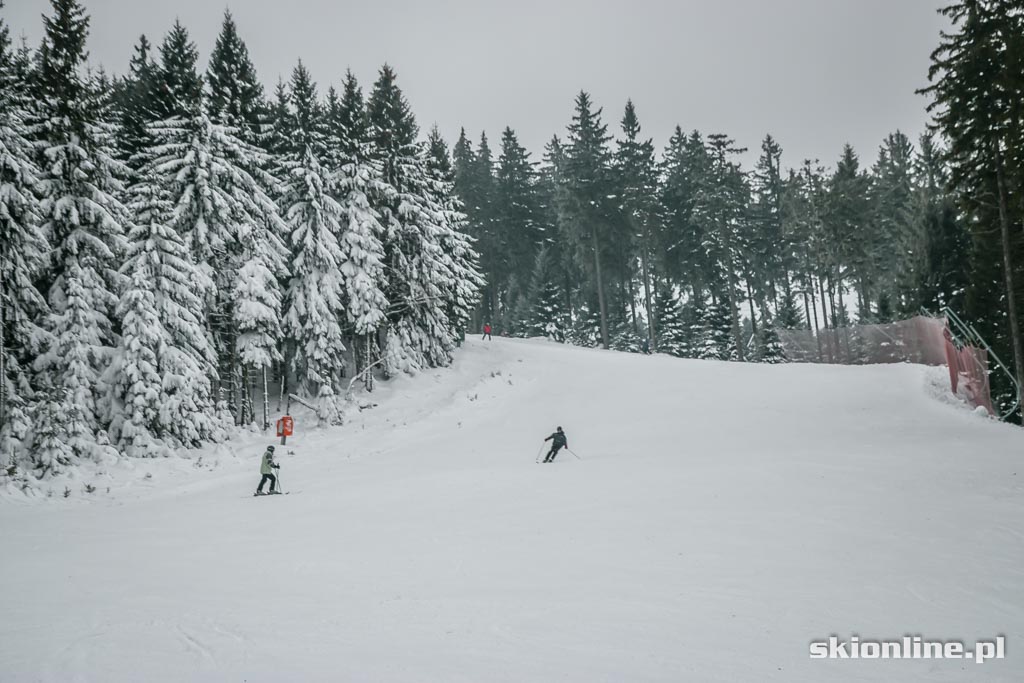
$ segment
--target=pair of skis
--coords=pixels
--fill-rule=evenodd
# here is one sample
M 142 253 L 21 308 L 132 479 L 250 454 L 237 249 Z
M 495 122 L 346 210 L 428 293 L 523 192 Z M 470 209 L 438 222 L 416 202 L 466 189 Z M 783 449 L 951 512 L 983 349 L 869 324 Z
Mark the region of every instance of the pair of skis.
M 546 446 L 542 443 L 534 462 L 538 464 L 542 462 L 541 458 L 541 454 L 544 450 Z M 573 455 L 578 459 L 583 460 L 577 454 L 566 446 L 564 449 Z

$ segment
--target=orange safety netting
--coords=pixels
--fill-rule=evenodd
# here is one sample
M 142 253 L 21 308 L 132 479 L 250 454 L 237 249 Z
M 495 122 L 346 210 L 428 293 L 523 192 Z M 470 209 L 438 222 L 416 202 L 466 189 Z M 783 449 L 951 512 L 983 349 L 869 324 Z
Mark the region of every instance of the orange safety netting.
M 945 319 L 917 316 L 910 319 L 881 324 L 864 324 L 816 331 L 779 329 L 778 333 L 787 357 L 792 361 L 846 364 L 874 364 L 908 362 L 934 366 L 946 365 L 949 369 L 951 389 L 955 395 L 962 386 L 962 394 L 971 405 L 984 407 L 990 414 L 995 415 L 990 396 L 987 351 L 970 345 L 956 347 Z

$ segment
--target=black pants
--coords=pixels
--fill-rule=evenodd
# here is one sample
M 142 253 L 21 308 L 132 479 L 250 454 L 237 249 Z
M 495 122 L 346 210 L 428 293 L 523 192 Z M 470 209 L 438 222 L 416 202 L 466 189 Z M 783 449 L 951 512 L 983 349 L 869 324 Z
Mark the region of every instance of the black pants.
M 261 480 L 257 489 L 257 492 L 262 492 L 264 484 L 268 481 L 270 482 L 270 487 L 269 492 L 275 492 L 276 478 L 273 474 L 263 474 Z
M 553 445 L 550 451 L 545 458 L 543 462 L 552 462 L 559 451 L 562 447 L 561 445 Z
M 488 339 L 491 337 L 490 333 L 484 333 L 482 337 L 482 340 Z

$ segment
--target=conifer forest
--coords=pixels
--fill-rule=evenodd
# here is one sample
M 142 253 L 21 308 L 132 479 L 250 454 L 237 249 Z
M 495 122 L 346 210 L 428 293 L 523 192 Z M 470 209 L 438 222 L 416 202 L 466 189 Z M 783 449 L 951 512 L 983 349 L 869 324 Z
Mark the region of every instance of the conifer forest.
M 512 121 L 501 131 L 464 130 L 454 141 L 420 125 L 401 86 L 400 65 L 381 65 L 374 81 L 360 84 L 341 59 L 337 82 L 316 81 L 297 54 L 290 77 L 266 88 L 229 11 L 210 55 L 201 55 L 185 24 L 174 23 L 163 36 L 139 37 L 124 74 L 87 66 L 91 22 L 86 1 L 52 0 L 41 44 L 27 44 L 0 15 L 0 462 L 41 479 L 100 454 L 148 458 L 227 439 L 236 428 L 268 429 L 272 407 L 291 392 L 313 405 L 321 425 L 340 424 L 347 393 L 404 374 L 446 366 L 463 340 L 489 323 L 495 336 L 538 337 L 580 346 L 740 362 L 787 363 L 779 330 L 821 330 L 892 321 L 948 308 L 972 324 L 1024 384 L 1024 106 L 1024 13 L 1018 0 L 958 0 L 944 10 L 953 28 L 937 38 L 931 69 L 921 75 L 921 108 L 930 107 L 933 126 L 916 140 L 895 129 L 873 149 L 836 148 L 834 156 L 782 167 L 783 140 L 736 141 L 727 131 L 686 128 L 651 131 L 633 102 L 596 102 L 588 92 L 566 93 L 566 114 L 541 152 L 521 145 Z M 1017 399 L 1011 380 L 992 374 L 992 396 L 1004 407 Z

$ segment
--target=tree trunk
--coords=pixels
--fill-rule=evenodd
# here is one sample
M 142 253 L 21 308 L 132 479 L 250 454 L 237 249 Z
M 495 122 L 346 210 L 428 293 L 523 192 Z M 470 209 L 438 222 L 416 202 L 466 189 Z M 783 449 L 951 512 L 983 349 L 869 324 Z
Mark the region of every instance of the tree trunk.
M 365 367 L 363 371 L 366 376 L 364 382 L 367 392 L 372 394 L 373 388 L 373 376 L 372 365 L 373 361 L 372 354 L 372 335 L 366 335 L 365 356 Z
M 657 349 L 655 313 L 652 303 L 652 297 L 648 259 L 647 231 L 645 226 L 644 241 L 641 251 L 641 260 L 644 290 L 645 294 L 645 302 L 647 313 L 648 338 L 652 352 Z
M 994 143 L 996 174 L 999 202 L 1000 227 L 1003 255 L 1003 267 L 1012 344 L 1013 348 L 1016 380 L 1018 385 L 1018 399 L 1022 387 L 1024 387 L 1024 348 L 1022 344 L 1018 314 L 1016 306 L 1014 267 L 1011 247 L 1010 222 L 1007 203 L 1007 192 L 1002 159 L 1002 154 L 998 143 Z M 1019 414 L 1022 408 L 1019 404 L 1017 410 Z
M 633 329 L 636 334 L 639 334 L 639 328 L 637 318 L 635 300 L 634 283 L 631 278 L 627 278 L 626 285 L 629 300 L 632 324 Z
M 6 297 L 4 292 L 0 289 L 0 431 L 2 431 L 7 419 L 7 352 L 5 344 L 6 334 Z
M 826 276 L 828 297 L 829 313 L 831 320 L 830 326 L 831 330 L 831 340 L 835 362 L 842 363 L 842 351 L 839 342 L 839 337 L 837 332 L 838 326 L 835 297 L 835 286 L 830 272 Z
M 749 282 L 745 282 L 748 304 L 751 318 L 752 330 L 753 333 L 756 337 L 757 331 L 757 326 L 755 314 L 755 309 L 752 291 Z
M 808 309 L 808 304 L 807 287 L 804 288 L 803 293 L 805 308 L 805 312 L 808 322 L 808 330 L 813 329 L 817 347 L 818 358 L 819 362 L 823 361 L 821 342 L 817 317 L 817 309 L 813 281 L 813 276 L 808 275 L 808 281 L 810 289 L 810 309 Z
M 824 278 L 819 277 L 818 280 L 819 291 L 822 302 L 822 320 L 826 345 L 826 350 L 828 357 L 830 363 L 835 361 L 835 357 L 830 330 L 827 307 L 827 301 L 824 283 Z
M 839 303 L 839 311 L 844 316 L 842 320 L 842 337 L 841 341 L 845 341 L 845 351 L 847 362 L 852 364 L 853 360 L 849 336 L 849 315 L 844 305 L 843 292 L 843 283 L 842 276 L 838 275 L 836 287 Z
M 268 377 L 267 369 L 265 366 L 262 370 L 262 380 L 263 410 L 263 430 L 265 431 L 269 429 L 269 400 Z
M 600 253 L 596 226 L 592 230 L 592 240 L 594 252 L 596 277 L 601 321 L 602 347 L 607 350 L 609 346 L 607 323 L 607 313 L 601 267 Z
M 492 309 L 489 323 L 492 325 L 492 329 L 499 326 L 499 321 L 500 299 L 497 284 L 496 282 L 492 284 L 491 293 L 491 305 Z
M 279 413 L 281 409 L 281 403 L 284 402 L 288 394 L 288 371 L 286 362 L 282 360 L 282 372 L 280 390 L 280 397 L 278 407 Z

